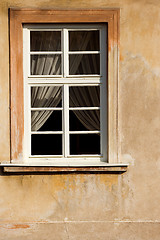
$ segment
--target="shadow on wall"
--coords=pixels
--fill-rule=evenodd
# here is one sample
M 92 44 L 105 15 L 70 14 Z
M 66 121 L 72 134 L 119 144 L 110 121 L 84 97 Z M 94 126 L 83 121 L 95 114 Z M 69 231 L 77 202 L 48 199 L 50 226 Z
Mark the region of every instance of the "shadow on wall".
M 55 173 L 52 169 L 52 171 L 49 171 L 45 172 L 47 171 L 42 172 L 44 171 L 38 172 L 40 171 L 31 172 L 33 171 L 23 172 L 23 170 L 20 172 L 6 172 L 4 171 L 4 167 L 0 167 L 0 176 L 4 176 L 17 175 L 71 175 L 69 174 L 73 175 L 82 174 L 80 175 L 85 175 L 89 174 L 89 175 L 93 174 L 92 175 L 96 174 L 105 175 L 103 174 L 112 175 L 119 175 L 124 173 L 124 171 L 107 171 L 103 170 L 103 172 L 101 172 L 97 170 L 93 171 L 87 170 L 86 169 L 82 171 L 79 171 L 77 168 L 75 171 L 71 171 L 70 169 L 63 171 L 57 172 L 56 170 Z

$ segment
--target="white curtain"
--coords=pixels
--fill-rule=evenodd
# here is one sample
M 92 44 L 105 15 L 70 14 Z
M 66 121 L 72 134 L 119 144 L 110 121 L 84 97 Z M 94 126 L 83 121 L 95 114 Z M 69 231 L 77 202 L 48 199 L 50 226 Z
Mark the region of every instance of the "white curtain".
M 31 72 L 34 75 L 60 75 L 61 73 L 61 55 L 33 55 L 32 58 L 31 63 L 32 61 Z
M 33 108 L 36 107 L 56 107 L 59 103 L 61 99 L 61 87 L 55 87 L 57 86 L 51 87 L 47 87 L 32 87 L 31 96 L 31 105 Z M 31 127 L 32 131 L 36 131 L 40 129 L 50 116 L 53 112 L 54 111 L 49 111 L 43 110 L 45 111 L 32 111 L 31 118 Z
M 69 70 L 72 75 L 75 75 L 80 64 L 83 56 L 83 54 L 77 54 L 79 55 L 74 55 L 74 57 L 70 59 L 70 68 Z M 81 43 L 79 47 L 79 49 L 86 49 L 90 39 L 91 34 L 89 33 L 91 32 L 86 32 L 83 37 L 83 41 Z M 75 45 L 73 44 L 77 45 L 77 43 L 75 39 L 73 37 L 72 43 L 71 41 L 71 45 Z M 85 70 L 85 69 L 86 68 L 82 69 Z
M 70 55 L 70 61 L 69 65 L 70 67 L 69 71 L 71 75 L 80 74 L 99 74 L 99 55 L 95 54 L 78 54 L 76 55 Z M 89 48 L 90 49 L 96 49 L 97 44 L 96 39 L 94 41 L 90 41 L 93 36 L 91 32 L 87 31 L 83 33 L 83 41 L 77 43 L 74 37 L 70 45 L 74 45 L 75 43 L 76 47 L 79 43 L 79 49 L 84 51 Z
M 57 75 L 61 73 L 61 55 L 33 55 L 31 59 L 31 74 L 36 75 Z M 61 99 L 61 87 L 49 87 L 32 87 L 32 91 L 31 96 L 32 107 L 56 107 L 59 103 Z M 80 106 L 95 106 L 99 106 L 99 92 L 96 87 L 84 87 L 86 88 L 74 87 L 70 92 L 70 100 L 73 107 Z M 93 73 L 98 69 L 99 64 L 95 55 L 87 55 L 83 58 L 84 54 L 76 54 L 72 59 L 70 63 L 70 74 L 76 74 L 80 67 L 81 72 L 88 73 L 86 72 Z M 87 110 L 85 111 L 74 111 L 74 113 L 83 125 L 89 130 L 99 130 L 100 126 L 100 118 L 98 110 Z M 44 124 L 53 112 L 54 111 L 32 111 L 31 120 L 31 125 L 32 131 L 36 131 L 40 129 Z M 54 31 L 52 36 L 48 41 L 44 41 L 45 38 L 38 42 L 39 46 L 39 50 L 44 49 L 51 49 L 52 45 L 52 41 L 54 38 Z M 91 36 L 88 30 L 84 35 L 84 39 L 81 43 L 80 49 L 87 49 L 87 44 L 92 44 L 90 40 Z M 37 43 L 33 41 L 31 45 L 36 45 Z M 59 41 L 56 47 L 59 50 Z M 76 44 L 75 38 L 72 44 Z M 55 48 L 55 41 L 54 46 Z
M 70 102 L 72 107 L 89 106 L 93 106 L 91 107 L 98 106 L 99 106 L 100 101 L 99 97 L 99 91 L 98 87 L 94 86 L 90 87 L 85 86 L 87 87 L 71 87 L 70 90 Z M 100 130 L 100 117 L 99 110 L 75 110 L 74 113 L 83 125 L 89 130 Z
M 91 86 L 93 87 L 74 87 L 70 88 L 70 99 L 72 107 L 81 106 L 87 106 L 96 107 L 100 105 L 100 99 L 99 88 L 95 86 Z M 99 71 L 98 67 L 100 63 L 96 61 L 98 60 L 94 54 L 90 55 L 86 55 L 80 54 L 82 55 L 75 55 L 70 64 L 70 73 L 74 75 L 75 74 L 76 74 L 79 68 L 81 72 L 86 73 L 91 73 L 91 74 L 95 72 L 98 73 Z M 80 110 L 82 111 L 74 111 L 74 113 L 82 124 L 89 130 L 100 130 L 100 111 L 98 110 L 84 110 L 86 111 Z M 95 38 L 95 41 L 90 41 L 91 37 L 92 37 L 91 32 L 86 31 L 83 36 L 84 42 L 83 40 L 78 48 L 83 50 L 88 48 L 90 49 L 94 49 L 94 44 L 97 45 L 96 40 Z M 75 41 L 70 44 L 75 44 L 77 45 Z M 82 60 L 83 57 L 83 62 Z
M 31 58 L 31 74 L 34 75 L 59 75 L 61 72 L 61 55 L 32 55 Z M 36 107 L 56 107 L 59 103 L 61 99 L 61 88 L 59 87 L 49 87 L 45 86 L 47 87 L 32 87 L 31 96 L 31 104 L 33 108 Z M 33 49 L 37 49 L 41 51 L 59 50 L 60 48 L 61 41 L 57 40 L 58 39 L 57 32 L 34 32 L 34 36 L 36 36 L 31 39 L 31 48 Z M 54 111 L 32 111 L 31 116 L 31 127 L 32 131 L 36 131 L 40 129 L 50 116 L 53 112 Z
M 60 75 L 61 73 L 61 55 L 55 55 L 45 54 L 43 55 L 32 55 L 31 58 L 31 74 L 34 75 Z M 58 32 L 52 32 L 54 31 L 46 32 L 41 31 L 39 32 L 33 32 L 33 34 L 35 34 L 33 38 L 31 38 L 31 48 L 34 49 L 38 49 L 38 51 L 56 51 L 60 50 L 61 46 L 61 42 L 58 35 Z

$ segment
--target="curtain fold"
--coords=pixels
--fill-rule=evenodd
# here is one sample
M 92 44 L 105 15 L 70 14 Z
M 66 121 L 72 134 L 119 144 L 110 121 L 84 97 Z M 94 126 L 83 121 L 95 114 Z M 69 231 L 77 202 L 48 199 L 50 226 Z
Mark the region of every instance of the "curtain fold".
M 69 70 L 70 74 L 75 75 L 80 64 L 83 56 L 83 54 L 78 54 L 73 56 L 75 57 L 73 58 L 71 58 L 70 61 L 70 68 Z M 78 48 L 82 49 L 86 49 L 90 39 L 90 34 L 91 33 L 87 32 L 84 34 L 84 38 L 82 42 L 81 41 L 81 46 Z M 74 38 L 74 41 L 70 44 L 74 44 L 77 45 L 77 43 Z
M 94 107 L 95 106 L 99 106 L 100 102 L 99 90 L 98 89 L 96 86 L 89 87 L 85 86 L 87 87 L 72 87 L 70 90 L 70 101 L 71 107 L 90 106 Z M 99 110 L 74 110 L 73 112 L 82 124 L 89 130 L 100 130 L 100 117 Z
M 61 100 L 61 87 L 56 86 L 52 87 L 48 86 L 50 87 L 45 86 L 47 87 L 32 87 L 31 96 L 31 105 L 33 108 L 36 107 L 55 107 L 58 105 Z M 32 111 L 31 118 L 31 127 L 32 131 L 36 131 L 40 129 L 50 116 L 53 112 L 53 110 L 47 111 L 49 110 L 38 111 L 38 110 L 36 111 Z
M 31 59 L 31 74 L 36 75 L 59 75 L 61 72 L 61 55 L 53 55 L 47 54 L 45 55 L 33 55 Z M 61 99 L 61 87 L 53 87 L 48 86 L 44 87 L 32 87 L 31 96 L 31 106 L 34 107 L 56 107 L 59 103 Z M 32 39 L 32 47 L 33 49 L 37 49 L 40 51 L 59 50 L 61 45 L 60 41 L 54 41 L 54 32 L 50 32 L 48 37 L 46 39 L 46 34 L 45 32 L 41 32 L 41 39 L 38 33 L 37 39 L 36 37 Z M 44 124 L 54 111 L 40 111 L 36 110 L 38 111 L 32 111 L 31 118 L 31 130 L 34 131 L 38 131 Z
M 48 54 L 41 55 L 43 54 L 37 55 L 39 54 L 35 55 L 32 55 L 31 60 L 31 74 L 34 75 L 60 75 L 61 73 L 61 55 L 52 55 Z M 38 51 L 54 51 L 52 50 L 56 51 L 60 50 L 61 46 L 61 41 L 55 40 L 54 36 L 54 32 L 51 31 L 49 36 L 46 32 L 41 32 L 41 36 L 38 35 L 38 36 L 32 39 L 32 48 L 34 49 L 38 49 Z

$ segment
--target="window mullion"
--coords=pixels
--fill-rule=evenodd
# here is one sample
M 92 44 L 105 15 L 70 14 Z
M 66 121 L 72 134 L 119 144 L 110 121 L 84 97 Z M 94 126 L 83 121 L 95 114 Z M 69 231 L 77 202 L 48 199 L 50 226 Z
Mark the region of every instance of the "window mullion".
M 69 153 L 70 155 L 69 140 L 69 87 L 68 85 L 64 85 L 63 103 L 63 118 L 64 134 L 64 142 L 63 140 L 64 148 L 64 157 L 68 157 Z
M 68 52 L 68 31 L 67 29 L 63 29 L 63 65 L 64 77 L 67 77 L 69 72 L 69 64 L 68 59 L 69 61 Z
M 63 151 L 64 157 L 66 157 L 70 154 L 69 141 L 69 86 L 65 84 L 64 83 L 63 98 L 63 125 L 64 129 L 63 146 Z M 68 75 L 69 70 L 68 69 L 69 65 L 68 60 L 68 31 L 65 27 L 63 30 L 63 46 L 63 75 L 65 79 Z

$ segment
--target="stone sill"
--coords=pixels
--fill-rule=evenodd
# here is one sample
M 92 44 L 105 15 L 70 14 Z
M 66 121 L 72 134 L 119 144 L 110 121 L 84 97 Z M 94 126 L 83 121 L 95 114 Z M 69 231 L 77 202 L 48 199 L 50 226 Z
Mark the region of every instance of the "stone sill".
M 36 166 L 32 165 L 16 164 L 1 164 L 0 166 L 3 167 L 3 172 L 6 173 L 50 173 L 94 173 L 116 173 L 120 174 L 126 172 L 128 167 L 128 164 L 105 164 L 97 166 L 56 166 L 42 165 Z

